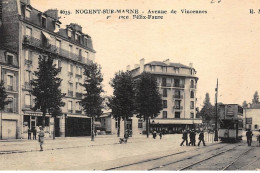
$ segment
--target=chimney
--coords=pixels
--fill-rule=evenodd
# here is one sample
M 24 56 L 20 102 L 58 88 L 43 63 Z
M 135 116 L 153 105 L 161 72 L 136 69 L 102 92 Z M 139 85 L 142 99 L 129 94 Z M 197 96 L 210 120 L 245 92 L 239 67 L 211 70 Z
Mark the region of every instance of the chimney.
M 136 63 L 134 66 L 135 69 L 139 67 L 138 63 L 137 65 Z
M 58 10 L 56 9 L 48 9 L 48 10 L 44 12 L 44 13 L 53 18 L 57 20 L 58 20 Z
M 144 70 L 144 66 L 145 60 L 143 57 L 140 61 L 140 72 L 141 74 Z
M 193 68 L 193 63 L 189 63 L 189 67 Z
M 130 71 L 130 65 L 127 65 L 126 70 L 129 71 Z
M 167 59 L 162 62 L 168 65 L 169 65 L 170 62 L 169 59 Z

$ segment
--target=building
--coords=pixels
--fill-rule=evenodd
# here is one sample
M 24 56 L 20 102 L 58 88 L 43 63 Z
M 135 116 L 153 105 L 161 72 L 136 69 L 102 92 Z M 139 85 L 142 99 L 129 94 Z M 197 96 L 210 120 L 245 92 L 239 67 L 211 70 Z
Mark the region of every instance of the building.
M 244 122 L 244 127 L 245 129 L 249 129 L 253 131 L 258 131 L 260 128 L 260 104 L 253 104 L 246 108 L 242 108 L 245 110 L 243 110 Z
M 153 61 L 145 64 L 145 59 L 141 59 L 139 65 L 135 65 L 135 68 L 131 70 L 131 72 L 134 78 L 138 78 L 138 77 L 143 71 L 151 73 L 156 78 L 158 86 L 159 91 L 162 97 L 163 103 L 163 109 L 160 113 L 157 118 L 150 120 L 150 130 L 155 129 L 158 131 L 162 130 L 168 133 L 177 133 L 184 129 L 188 129 L 195 128 L 196 124 L 201 124 L 202 122 L 201 118 L 196 116 L 196 100 L 197 85 L 198 77 L 196 77 L 196 72 L 192 65 L 188 66 L 178 63 L 172 63 L 168 60 L 162 62 L 160 61 Z M 140 120 L 135 120 L 137 125 L 139 134 L 145 130 L 145 121 L 138 119 Z M 130 70 L 128 65 L 128 70 Z
M 79 102 L 82 98 L 82 94 L 83 90 L 81 85 L 84 81 L 83 76 L 82 77 L 84 64 L 94 61 L 95 55 L 95 50 L 93 49 L 92 40 L 90 36 L 82 32 L 82 28 L 80 25 L 73 23 L 66 25 L 66 28 L 60 28 L 61 24 L 59 18 L 57 9 L 52 9 L 42 12 L 32 7 L 29 0 L 0 0 L 0 55 L 0 72 L 1 79 L 5 82 L 7 89 L 9 98 L 13 100 L 12 104 L 8 105 L 3 114 L 3 134 L 7 126 L 12 128 L 12 137 L 15 130 L 15 138 L 27 138 L 27 130 L 39 126 L 42 119 L 42 112 L 34 112 L 30 109 L 33 105 L 33 98 L 30 92 L 31 89 L 30 82 L 33 78 L 33 72 L 37 70 L 39 56 L 50 56 L 54 57 L 54 62 L 57 68 L 61 68 L 60 78 L 62 78 L 61 91 L 66 94 L 64 99 L 65 105 L 62 109 L 63 115 L 55 119 L 48 115 L 46 117 L 46 129 L 45 127 L 46 136 L 52 137 L 54 130 L 56 136 L 77 136 L 90 135 L 90 119 L 83 114 L 82 109 Z

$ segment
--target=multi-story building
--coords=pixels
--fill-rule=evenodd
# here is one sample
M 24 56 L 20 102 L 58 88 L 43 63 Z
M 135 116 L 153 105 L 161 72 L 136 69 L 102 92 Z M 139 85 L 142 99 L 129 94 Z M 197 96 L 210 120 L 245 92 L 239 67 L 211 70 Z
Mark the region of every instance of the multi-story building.
M 162 98 L 163 103 L 163 109 L 158 116 L 154 119 L 150 120 L 150 125 L 151 129 L 163 130 L 167 133 L 174 133 L 179 132 L 183 129 L 189 129 L 194 128 L 196 124 L 201 124 L 202 122 L 201 118 L 196 116 L 196 100 L 197 85 L 198 77 L 196 77 L 196 72 L 192 65 L 188 66 L 178 63 L 172 63 L 168 60 L 162 62 L 158 61 L 153 61 L 146 64 L 144 59 L 140 59 L 140 65 L 135 65 L 135 68 L 131 70 L 131 72 L 134 78 L 138 78 L 143 71 L 148 72 L 152 74 L 157 80 L 158 88 Z M 138 120 L 137 125 L 138 123 L 138 132 L 145 130 L 145 122 L 142 122 L 142 120 Z M 129 65 L 127 70 L 130 70 Z
M 16 129 L 16 137 L 26 137 L 28 129 L 40 126 L 42 120 L 42 116 L 41 112 L 35 112 L 31 110 L 33 103 L 33 98 L 30 92 L 31 89 L 30 82 L 34 77 L 33 72 L 37 70 L 39 56 L 49 56 L 53 57 L 57 68 L 61 68 L 61 72 L 59 76 L 62 80 L 61 89 L 62 93 L 67 93 L 64 99 L 65 105 L 62 109 L 63 115 L 55 119 L 48 115 L 46 117 L 46 124 L 45 132 L 52 136 L 54 130 L 57 136 L 81 136 L 90 134 L 90 120 L 85 116 L 79 103 L 82 98 L 82 94 L 83 90 L 81 85 L 84 81 L 83 72 L 84 68 L 84 64 L 94 61 L 95 51 L 92 44 L 92 40 L 90 36 L 83 33 L 80 25 L 73 23 L 66 25 L 66 28 L 60 28 L 61 23 L 59 19 L 57 9 L 52 9 L 42 12 L 32 7 L 29 0 L 0 0 L 0 41 L 1 47 L 8 48 L 7 54 L 4 48 L 1 52 L 1 76 L 5 81 L 7 88 L 13 86 L 12 91 L 8 90 L 10 97 L 13 97 L 14 103 L 8 107 L 13 106 L 14 113 L 17 118 Z M 10 64 L 12 58 L 12 66 Z
M 250 104 L 249 107 L 244 107 L 243 113 L 244 123 L 244 128 L 245 130 L 249 129 L 253 131 L 259 131 L 260 127 L 260 104 Z

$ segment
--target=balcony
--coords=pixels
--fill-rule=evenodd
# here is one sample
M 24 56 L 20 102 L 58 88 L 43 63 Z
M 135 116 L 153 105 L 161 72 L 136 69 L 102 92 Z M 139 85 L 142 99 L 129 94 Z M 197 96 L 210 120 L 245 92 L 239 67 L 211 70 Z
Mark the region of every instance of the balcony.
M 82 114 L 82 110 L 76 110 L 75 113 L 78 114 Z
M 73 97 L 73 91 L 70 91 L 69 89 L 68 93 L 68 97 Z
M 14 112 L 14 109 L 12 108 L 7 108 L 6 107 L 5 112 L 12 113 Z
M 80 93 L 76 92 L 76 98 L 82 99 L 82 93 Z
M 8 85 L 7 87 L 7 91 L 14 91 L 14 90 L 13 86 Z
M 25 82 L 23 86 L 23 88 L 27 90 L 31 90 L 32 88 L 31 84 L 29 82 Z
M 81 61 L 82 63 L 82 56 L 77 54 L 75 54 L 71 52 L 61 48 L 59 48 L 54 45 L 48 43 L 36 38 L 26 35 L 25 34 L 23 43 L 27 45 L 33 46 L 46 51 L 57 54 L 66 58 L 71 59 L 75 61 Z
M 183 99 L 183 95 L 173 95 L 173 98 L 178 99 Z
M 184 84 L 179 84 L 177 83 L 173 85 L 174 87 L 183 88 L 184 88 Z
M 73 110 L 68 110 L 69 113 L 73 113 Z
M 180 110 L 184 109 L 183 108 L 183 106 L 174 106 L 173 109 Z
M 27 60 L 26 58 L 25 63 L 25 65 L 31 66 L 32 64 L 32 60 Z
M 78 78 L 82 78 L 82 75 L 78 74 L 76 74 L 77 79 Z

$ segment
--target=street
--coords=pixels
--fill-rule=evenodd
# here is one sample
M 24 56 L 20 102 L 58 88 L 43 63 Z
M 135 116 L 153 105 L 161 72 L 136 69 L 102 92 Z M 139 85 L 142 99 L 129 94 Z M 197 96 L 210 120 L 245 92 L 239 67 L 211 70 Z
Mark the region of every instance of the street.
M 94 141 L 90 141 L 90 137 L 58 139 L 52 140 L 46 140 L 44 146 L 44 152 L 39 151 L 39 145 L 37 141 L 24 141 L 0 142 L 0 156 L 1 170 L 237 170 L 255 170 L 259 168 L 260 160 L 260 148 L 255 138 L 252 147 L 248 147 L 245 140 L 239 143 L 228 143 L 212 142 L 211 138 L 206 138 L 206 142 L 207 146 L 180 146 L 181 140 L 181 135 L 177 134 L 173 135 L 166 135 L 160 140 L 159 138 L 153 139 L 151 135 L 148 139 L 144 136 L 139 136 L 130 138 L 127 144 L 119 144 L 117 136 L 98 136 Z

